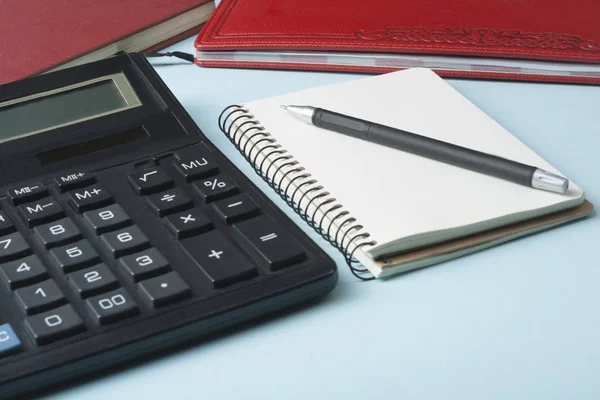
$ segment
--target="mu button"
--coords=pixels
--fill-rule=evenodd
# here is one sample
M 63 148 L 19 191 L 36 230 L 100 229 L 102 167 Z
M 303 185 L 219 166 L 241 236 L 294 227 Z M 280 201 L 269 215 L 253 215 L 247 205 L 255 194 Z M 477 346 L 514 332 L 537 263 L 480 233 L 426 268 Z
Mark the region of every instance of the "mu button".
M 177 170 L 185 179 L 188 182 L 215 174 L 218 172 L 218 167 L 207 157 L 202 154 L 203 153 L 198 147 L 194 146 L 194 147 L 187 148 L 177 152 L 178 161 L 174 162 L 174 165 Z

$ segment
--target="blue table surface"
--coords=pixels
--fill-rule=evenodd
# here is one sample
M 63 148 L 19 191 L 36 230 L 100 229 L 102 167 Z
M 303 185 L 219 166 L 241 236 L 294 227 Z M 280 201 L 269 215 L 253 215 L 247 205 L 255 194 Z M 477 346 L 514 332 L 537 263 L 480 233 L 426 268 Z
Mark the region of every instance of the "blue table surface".
M 301 89 L 362 78 L 355 74 L 217 69 L 205 69 L 171 59 L 154 59 L 155 68 L 204 133 L 337 261 L 341 279 L 332 293 L 315 305 L 196 344 L 60 391 L 49 397 L 64 399 L 271 399 L 364 398 L 441 399 L 600 399 L 600 218 L 596 216 L 432 267 L 382 281 L 360 282 L 348 272 L 341 256 L 306 226 L 255 174 L 217 128 L 216 119 L 226 105 L 281 94 Z M 463 80 L 447 80 L 450 84 L 582 187 L 590 201 L 600 206 L 600 87 Z M 193 37 L 175 45 L 170 50 L 193 51 Z

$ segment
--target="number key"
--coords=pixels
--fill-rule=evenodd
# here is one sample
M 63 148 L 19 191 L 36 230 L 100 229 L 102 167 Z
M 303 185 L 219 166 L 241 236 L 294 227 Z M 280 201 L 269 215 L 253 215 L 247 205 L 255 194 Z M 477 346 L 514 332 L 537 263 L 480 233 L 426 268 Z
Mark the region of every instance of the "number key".
M 0 278 L 9 289 L 13 290 L 37 282 L 47 277 L 47 271 L 39 258 L 35 255 L 32 255 L 19 260 L 10 262 L 0 266 Z
M 47 280 L 35 285 L 16 290 L 15 293 L 17 302 L 27 315 L 31 315 L 51 308 L 63 304 L 65 301 L 65 297 L 53 280 Z
M 13 259 L 18 258 L 23 255 L 30 253 L 31 251 L 27 243 L 21 233 L 16 232 L 6 236 L 0 237 L 0 262 Z
M 81 237 L 81 233 L 78 227 L 68 218 L 65 218 L 58 221 L 36 227 L 34 231 L 39 240 L 43 243 L 46 248 L 49 248 L 64 244 L 78 239 Z
M 111 292 L 88 299 L 86 302 L 97 322 L 102 325 L 137 314 L 139 309 L 129 294 L 122 288 Z
M 135 252 L 150 246 L 150 242 L 146 235 L 136 225 L 116 231 L 104 234 L 101 236 L 102 240 L 115 258 L 121 257 L 123 255 Z
M 131 219 L 127 213 L 123 210 L 121 206 L 117 204 L 116 204 L 100 209 L 83 213 L 85 219 L 98 235 L 106 232 L 126 226 L 130 223 Z
M 68 275 L 71 285 L 81 298 L 84 298 L 101 293 L 107 290 L 112 289 L 118 286 L 118 282 L 112 272 L 107 267 L 104 263 L 99 265 L 89 268 L 74 272 Z
M 100 259 L 98 254 L 87 240 L 81 240 L 81 241 L 71 244 L 53 249 L 49 252 L 56 263 L 63 271 L 68 272 L 72 271 L 76 269 L 94 264 Z
M 37 345 L 42 345 L 77 333 L 85 329 L 82 319 L 76 312 L 72 305 L 69 304 L 47 312 L 26 318 L 25 323 L 25 327 L 30 336 L 32 337 Z
M 161 253 L 155 248 L 150 248 L 150 249 L 131 255 L 121 258 L 120 263 L 127 276 L 131 281 L 135 282 L 158 275 L 169 270 L 169 263 Z

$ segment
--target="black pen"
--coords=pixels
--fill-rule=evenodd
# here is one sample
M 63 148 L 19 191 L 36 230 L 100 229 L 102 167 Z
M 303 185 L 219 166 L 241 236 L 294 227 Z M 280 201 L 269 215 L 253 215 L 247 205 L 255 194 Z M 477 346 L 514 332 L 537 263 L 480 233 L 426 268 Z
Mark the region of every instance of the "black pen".
M 530 187 L 564 194 L 568 190 L 569 180 L 553 173 L 531 166 L 445 142 L 409 132 L 311 106 L 280 106 L 300 120 L 318 127 L 376 143 L 403 151 L 499 178 Z

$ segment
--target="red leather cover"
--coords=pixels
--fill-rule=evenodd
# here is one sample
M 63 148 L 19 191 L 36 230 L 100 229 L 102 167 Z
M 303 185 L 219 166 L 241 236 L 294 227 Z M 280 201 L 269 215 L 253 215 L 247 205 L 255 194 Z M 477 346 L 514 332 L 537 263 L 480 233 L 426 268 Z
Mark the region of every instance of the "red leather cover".
M 569 61 L 581 63 L 600 63 L 600 0 L 380 0 L 376 1 L 354 0 L 223 0 L 195 42 L 197 50 L 206 51 L 226 50 L 231 51 L 269 50 L 365 52 L 497 57 L 536 60 Z M 342 66 L 328 64 L 292 65 L 285 62 L 273 64 L 249 63 L 241 64 L 235 61 L 197 61 L 202 66 L 233 66 L 331 70 L 361 72 L 388 72 L 391 68 Z M 473 70 L 462 72 L 447 72 L 441 74 L 457 76 L 485 77 L 493 75 L 502 79 L 525 79 L 600 83 L 600 78 L 564 77 L 530 77 L 517 72 L 496 74 Z
M 211 1 L 207 0 L 45 0 L 38 1 L 22 0 L 0 0 L 0 84 L 5 83 L 45 71 L 155 25 Z

